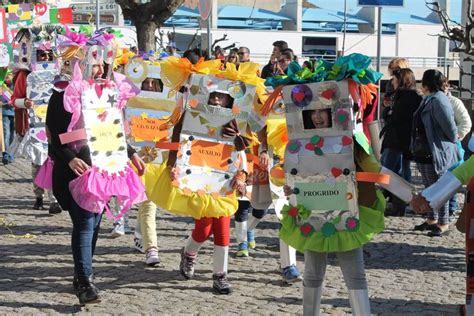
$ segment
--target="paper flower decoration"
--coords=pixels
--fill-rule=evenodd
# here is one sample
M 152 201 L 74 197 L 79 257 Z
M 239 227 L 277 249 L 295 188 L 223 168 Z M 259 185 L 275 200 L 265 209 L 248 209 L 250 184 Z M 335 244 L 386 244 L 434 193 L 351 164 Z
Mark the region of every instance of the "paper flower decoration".
M 346 227 L 348 231 L 355 231 L 359 229 L 360 224 L 359 220 L 355 217 L 348 217 L 346 221 Z
M 311 236 L 314 232 L 315 230 L 314 228 L 311 224 L 307 223 L 306 223 L 301 226 L 300 225 L 300 230 L 301 234 L 305 237 Z
M 313 94 L 311 90 L 308 86 L 304 85 L 298 85 L 294 87 L 293 88 L 291 94 L 291 98 L 294 104 L 300 108 L 305 107 L 310 104 L 313 99 Z
M 338 109 L 336 112 L 336 122 L 341 125 L 343 126 L 347 126 L 349 122 L 349 114 L 346 110 L 342 109 Z
M 324 237 L 329 237 L 335 234 L 336 233 L 336 229 L 334 224 L 330 222 L 327 222 L 322 226 L 321 231 Z
M 301 142 L 298 140 L 293 140 L 295 141 L 291 141 L 288 145 L 288 152 L 292 154 L 295 154 L 299 152 L 302 146 Z

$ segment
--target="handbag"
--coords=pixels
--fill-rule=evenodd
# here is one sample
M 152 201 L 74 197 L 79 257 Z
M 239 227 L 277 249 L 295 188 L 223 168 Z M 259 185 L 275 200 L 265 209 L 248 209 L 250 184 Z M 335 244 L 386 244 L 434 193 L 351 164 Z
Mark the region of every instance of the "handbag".
M 432 153 L 430 148 L 425 134 L 420 132 L 418 128 L 414 129 L 414 133 L 412 141 L 410 148 L 411 155 L 415 161 L 418 159 L 428 159 L 432 157 Z
M 421 114 L 426 104 L 426 99 L 425 101 L 420 109 L 416 113 L 413 122 L 415 123 L 412 132 L 412 141 L 410 145 L 410 152 L 411 156 L 414 161 L 431 159 L 432 155 L 431 149 L 430 149 L 424 128 L 421 118 Z

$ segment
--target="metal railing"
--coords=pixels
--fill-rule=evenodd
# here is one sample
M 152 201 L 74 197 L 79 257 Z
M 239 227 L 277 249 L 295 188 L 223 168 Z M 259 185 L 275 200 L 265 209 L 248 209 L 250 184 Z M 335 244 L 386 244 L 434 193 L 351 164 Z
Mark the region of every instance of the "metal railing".
M 408 60 L 411 68 L 423 68 L 444 67 L 445 63 L 448 67 L 459 68 L 460 57 L 450 57 L 445 60 L 444 57 L 406 57 Z M 338 57 L 335 55 L 328 55 L 308 54 L 298 55 L 298 61 L 301 63 L 306 60 L 310 59 L 324 59 L 330 61 L 335 61 Z M 270 58 L 269 54 L 251 54 L 252 61 L 262 64 L 267 64 Z M 390 61 L 397 57 L 382 57 L 382 67 L 387 67 Z M 371 56 L 373 61 L 375 66 L 376 56 Z

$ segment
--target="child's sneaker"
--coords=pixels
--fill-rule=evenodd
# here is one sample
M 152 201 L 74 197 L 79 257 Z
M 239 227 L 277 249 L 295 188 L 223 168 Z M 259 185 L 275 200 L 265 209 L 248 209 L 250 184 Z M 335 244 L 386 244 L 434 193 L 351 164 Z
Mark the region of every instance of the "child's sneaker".
M 134 243 L 133 248 L 137 250 L 142 253 L 146 253 L 145 252 L 143 244 L 143 240 L 141 238 L 135 237 L 134 238 Z
M 151 266 L 155 266 L 155 265 L 160 263 L 160 259 L 158 255 L 158 251 L 156 248 L 152 247 L 146 251 L 146 262 L 145 260 L 146 265 Z
M 225 272 L 223 273 L 213 274 L 213 289 L 219 294 L 229 294 L 233 291 L 227 279 L 227 276 Z
M 299 282 L 297 281 L 302 281 L 302 278 L 299 271 L 295 265 L 291 265 L 287 267 L 282 269 L 282 276 L 284 281 L 289 284 L 292 283 Z
M 192 254 L 190 254 L 185 252 L 185 248 L 183 246 L 181 253 L 180 269 L 180 273 L 188 280 L 194 277 L 194 268 L 196 264 L 197 254 L 198 253 Z
M 236 253 L 236 257 L 247 257 L 249 256 L 248 247 L 247 243 L 245 242 L 238 244 L 238 251 Z
M 110 235 L 111 238 L 117 238 L 122 236 L 125 235 L 125 231 L 123 222 L 119 221 L 114 223 L 114 227 L 111 232 Z
M 251 249 L 255 249 L 256 247 L 255 234 L 255 230 L 248 230 L 247 233 L 247 237 L 248 247 Z

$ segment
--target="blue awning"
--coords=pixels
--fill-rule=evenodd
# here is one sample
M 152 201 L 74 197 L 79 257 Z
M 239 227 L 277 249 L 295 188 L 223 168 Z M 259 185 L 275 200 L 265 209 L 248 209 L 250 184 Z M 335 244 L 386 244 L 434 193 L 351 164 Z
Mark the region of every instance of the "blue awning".
M 247 19 L 270 20 L 275 20 L 279 21 L 292 20 L 292 19 L 282 14 L 266 10 L 255 8 L 250 7 L 234 6 L 226 6 L 219 9 L 218 15 L 219 19 Z
M 218 28 L 227 28 L 250 29 L 282 29 L 281 21 L 266 21 L 246 20 L 242 20 L 224 19 L 218 18 Z
M 183 6 L 180 6 L 173 15 L 173 17 L 200 17 L 200 15 L 197 9 L 195 10 L 193 10 L 187 7 Z
M 314 22 L 318 21 L 325 22 L 344 22 L 344 13 L 340 11 L 333 10 L 322 8 L 310 8 L 303 10 L 303 19 L 302 17 L 303 22 Z M 347 23 L 370 23 L 363 19 L 352 14 L 347 14 Z

